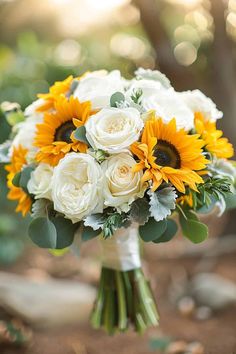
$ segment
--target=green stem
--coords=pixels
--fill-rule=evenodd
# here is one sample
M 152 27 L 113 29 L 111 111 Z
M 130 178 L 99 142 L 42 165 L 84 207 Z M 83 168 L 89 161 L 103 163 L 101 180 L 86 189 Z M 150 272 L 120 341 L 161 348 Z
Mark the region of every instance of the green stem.
M 159 317 L 156 309 L 156 305 L 152 295 L 150 291 L 149 286 L 147 282 L 141 269 L 135 269 L 134 272 L 134 277 L 140 302 L 140 306 L 143 316 L 145 319 L 146 324 L 150 326 L 154 326 L 158 325 L 158 319 Z
M 105 283 L 105 272 L 104 268 L 102 268 L 98 292 L 96 301 L 93 308 L 91 316 L 91 322 L 92 326 L 96 329 L 100 328 L 102 324 L 102 317 L 104 306 L 104 301 L 105 295 L 104 291 Z
M 131 320 L 132 320 L 134 311 L 133 301 L 134 303 L 133 294 L 133 290 L 132 285 L 130 279 L 130 272 L 121 272 L 121 276 L 122 274 L 125 289 L 125 293 L 127 309 L 128 315 Z
M 118 271 L 116 271 L 115 274 L 116 283 L 117 293 L 118 299 L 117 297 L 118 303 L 118 326 L 120 330 L 121 331 L 125 331 L 127 328 L 127 312 L 126 301 L 125 286 L 123 281 L 122 274 L 124 272 Z
M 114 334 L 116 328 L 115 323 L 116 315 L 116 311 L 115 290 L 114 273 L 113 271 L 109 269 L 105 269 L 106 280 L 105 289 L 105 295 L 104 316 L 104 327 L 108 334 L 110 334 L 110 335 Z

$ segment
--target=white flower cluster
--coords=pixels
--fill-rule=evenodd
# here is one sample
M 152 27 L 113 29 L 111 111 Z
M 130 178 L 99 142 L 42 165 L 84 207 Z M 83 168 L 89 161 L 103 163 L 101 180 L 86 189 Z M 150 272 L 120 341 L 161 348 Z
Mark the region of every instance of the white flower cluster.
M 15 135 L 10 152 L 20 145 L 28 150 L 27 161 L 36 165 L 28 184 L 28 191 L 36 199 L 47 199 L 53 202 L 54 209 L 75 223 L 94 213 L 102 213 L 104 209 L 110 207 L 115 208 L 118 213 L 128 212 L 132 203 L 138 198 L 142 198 L 147 188 L 147 183 L 142 181 L 143 171 L 133 173 L 133 166 L 137 163 L 130 151 L 130 146 L 139 139 L 149 111 L 153 111 L 167 123 L 174 117 L 178 128 L 183 128 L 188 131 L 194 127 L 194 115 L 195 111 L 202 112 L 211 122 L 221 118 L 222 114 L 211 100 L 198 90 L 184 92 L 180 93 L 175 91 L 166 77 L 157 71 L 138 69 L 135 78 L 129 81 L 124 79 L 117 70 L 111 72 L 99 71 L 86 74 L 79 79 L 77 85 L 71 94 L 81 102 L 90 101 L 93 113 L 85 123 L 86 137 L 90 147 L 87 153 L 69 152 L 59 161 L 58 165 L 53 167 L 46 163 L 39 163 L 34 160 L 37 152 L 34 142 L 37 126 L 44 120 L 44 114 L 37 111 L 45 100 L 39 99 L 26 109 L 25 114 L 26 120 L 15 127 Z M 166 202 L 163 218 L 170 214 L 170 210 L 177 195 L 170 189 L 170 208 Z M 103 162 L 95 159 L 96 151 L 101 151 L 104 156 Z M 111 105 L 111 97 L 115 101 L 117 93 L 125 99 L 117 101 L 115 105 Z

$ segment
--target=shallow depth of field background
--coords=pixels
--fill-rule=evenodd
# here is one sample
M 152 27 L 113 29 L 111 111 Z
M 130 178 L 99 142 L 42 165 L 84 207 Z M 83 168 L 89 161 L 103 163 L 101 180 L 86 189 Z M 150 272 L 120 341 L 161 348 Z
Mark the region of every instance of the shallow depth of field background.
M 126 78 L 131 78 L 135 69 L 140 66 L 151 69 L 158 68 L 168 76 L 176 90 L 184 90 L 198 88 L 213 99 L 226 116 L 219 124 L 236 148 L 236 0 L 39 0 L 0 0 L 0 101 L 18 101 L 24 108 L 34 100 L 38 92 L 46 92 L 50 84 L 57 80 L 61 80 L 72 74 L 77 76 L 88 70 L 106 69 L 110 70 L 118 68 Z M 235 213 L 231 212 L 221 219 L 212 216 L 208 219 L 213 246 L 208 243 L 193 250 L 187 240 L 178 239 L 177 247 L 170 244 L 159 250 L 157 244 L 147 248 L 144 253 L 145 265 L 151 276 L 159 302 L 162 319 L 160 330 L 152 331 L 140 339 L 131 333 L 122 337 L 108 338 L 101 332 L 97 333 L 89 328 L 88 324 L 78 326 L 69 330 L 64 328 L 54 333 L 33 330 L 32 337 L 25 349 L 0 343 L 0 354 L 11 353 L 43 354 L 96 353 L 148 353 L 152 351 L 159 353 L 161 340 L 172 338 L 189 342 L 200 341 L 204 347 L 206 353 L 233 354 L 236 350 L 236 311 L 234 306 L 210 314 L 202 321 L 194 315 L 186 317 L 178 304 L 171 302 L 170 288 L 173 278 L 182 273 L 187 278 L 199 272 L 214 272 L 226 279 L 236 283 L 236 228 Z M 87 246 L 84 257 L 77 262 L 75 257 L 68 255 L 55 259 L 46 251 L 38 250 L 27 240 L 27 221 L 14 214 L 14 204 L 6 202 L 5 174 L 3 168 L 0 171 L 0 271 L 18 273 L 31 278 L 48 279 L 52 277 L 61 279 L 72 278 L 96 284 L 98 280 L 99 269 L 98 254 L 91 243 L 91 248 Z M 0 143 L 7 139 L 9 128 L 0 116 Z M 229 238 L 233 246 L 226 252 L 222 251 Z M 216 255 L 208 258 L 207 246 Z M 3 311 L 4 319 L 12 315 Z

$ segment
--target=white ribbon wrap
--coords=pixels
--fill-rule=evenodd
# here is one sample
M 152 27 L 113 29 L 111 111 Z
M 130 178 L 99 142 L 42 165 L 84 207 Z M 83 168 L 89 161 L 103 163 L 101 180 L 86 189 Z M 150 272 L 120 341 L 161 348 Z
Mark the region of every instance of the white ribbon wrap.
M 141 263 L 139 245 L 138 229 L 137 225 L 133 224 L 128 228 L 122 228 L 116 231 L 114 235 L 108 239 L 100 238 L 101 242 L 103 262 L 103 266 L 107 268 L 122 271 L 127 271 L 142 267 L 141 266 Z

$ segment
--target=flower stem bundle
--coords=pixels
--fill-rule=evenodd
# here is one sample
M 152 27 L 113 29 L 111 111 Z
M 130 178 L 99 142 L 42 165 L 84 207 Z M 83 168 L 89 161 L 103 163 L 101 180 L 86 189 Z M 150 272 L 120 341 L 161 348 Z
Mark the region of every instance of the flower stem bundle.
M 101 273 L 98 291 L 98 295 L 91 315 L 91 323 L 93 327 L 97 329 L 101 328 L 105 329 L 108 334 L 113 334 L 117 332 L 125 332 L 129 327 L 133 327 L 138 333 L 142 333 L 149 327 L 158 325 L 159 316 L 157 310 L 156 303 L 151 290 L 149 282 L 147 281 L 141 268 L 128 271 L 121 271 L 110 269 L 103 267 Z

